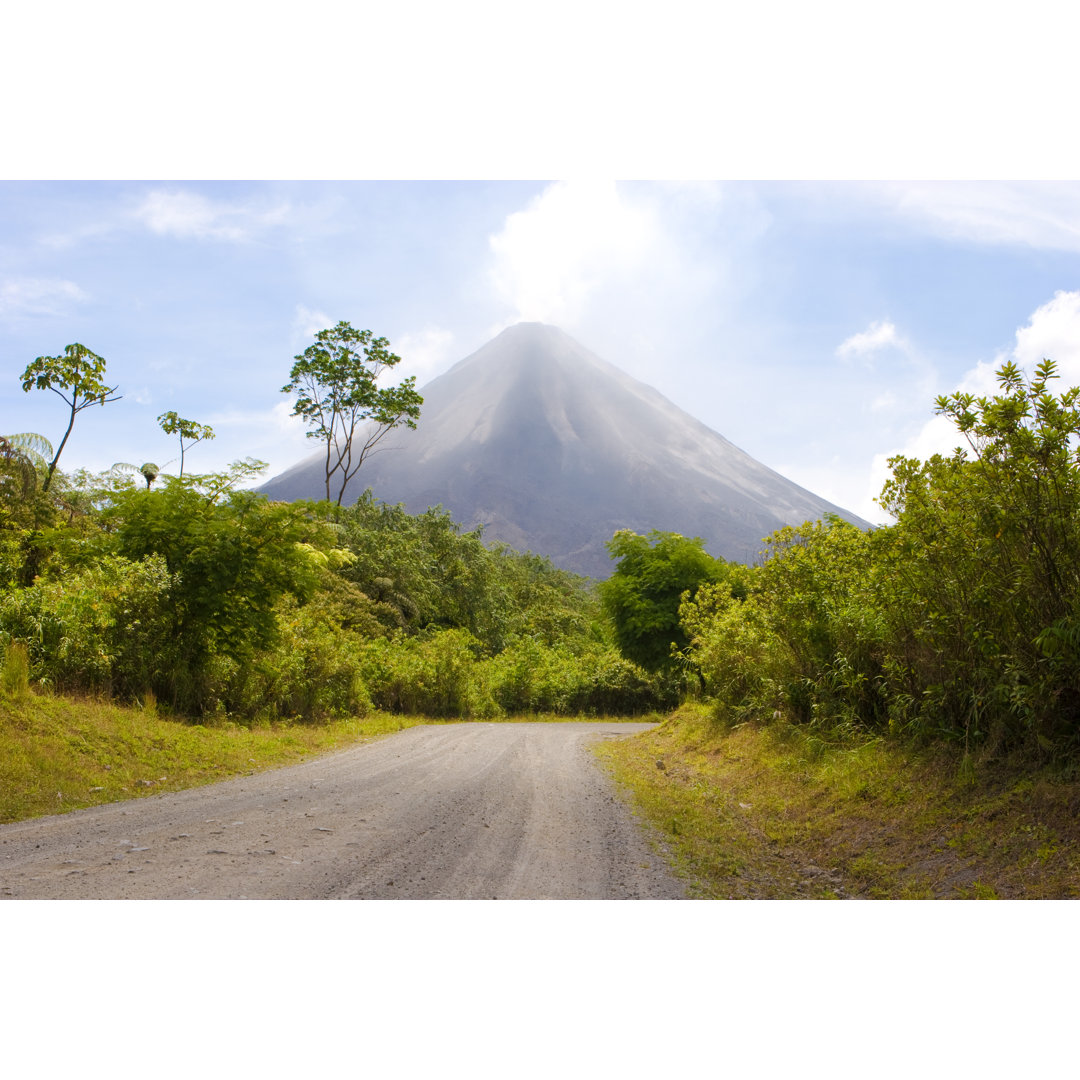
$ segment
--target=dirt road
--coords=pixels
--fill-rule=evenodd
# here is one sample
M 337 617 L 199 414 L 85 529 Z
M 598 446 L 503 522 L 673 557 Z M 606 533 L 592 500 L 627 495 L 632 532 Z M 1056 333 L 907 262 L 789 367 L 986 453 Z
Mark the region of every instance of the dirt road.
M 648 725 L 598 722 L 592 723 L 477 723 L 421 727 L 304 764 L 190 790 L 0 826 L 0 898 L 421 899 L 560 899 L 681 898 L 684 893 L 590 754 L 588 741 L 633 733 Z

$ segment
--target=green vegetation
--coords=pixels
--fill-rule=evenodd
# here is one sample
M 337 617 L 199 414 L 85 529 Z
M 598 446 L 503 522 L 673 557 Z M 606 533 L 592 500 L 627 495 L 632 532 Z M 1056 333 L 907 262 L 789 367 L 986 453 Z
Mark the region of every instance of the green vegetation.
M 9 586 L 0 592 L 0 642 L 20 642 L 28 651 L 31 681 L 40 689 L 105 695 L 121 702 L 139 702 L 149 691 L 170 715 L 230 717 L 237 720 L 295 718 L 310 721 L 364 714 L 373 708 L 438 716 L 490 717 L 540 710 L 568 715 L 642 713 L 675 703 L 673 680 L 646 672 L 617 653 L 588 581 L 555 569 L 546 559 L 484 544 L 479 532 L 464 532 L 438 507 L 416 517 L 366 496 L 350 509 L 327 503 L 276 504 L 236 486 L 255 466 L 237 464 L 229 474 L 163 478 L 152 490 L 116 474 L 55 484 L 45 530 L 12 526 L 0 533 Z M 30 584 L 18 584 L 30 550 L 37 570 Z
M 244 488 L 264 467 L 257 461 L 236 462 L 223 474 L 184 474 L 184 452 L 214 432 L 174 413 L 163 413 L 158 422 L 180 440 L 180 476 L 120 465 L 104 475 L 63 474 L 44 461 L 40 436 L 7 436 L 0 444 L 0 645 L 18 646 L 33 689 L 136 703 L 151 701 L 167 717 L 252 723 L 300 720 L 309 723 L 367 715 L 375 710 L 440 717 L 496 717 L 543 712 L 565 715 L 639 714 L 675 705 L 678 684 L 665 673 L 649 673 L 619 653 L 590 582 L 557 569 L 544 558 L 484 543 L 480 530 L 465 532 L 438 506 L 416 516 L 365 495 L 349 508 L 332 501 L 279 504 Z M 372 419 L 378 428 L 416 421 L 420 400 L 409 379 L 393 392 L 375 389 L 378 372 L 398 362 L 382 340 L 341 323 L 297 359 L 289 389 L 299 392 L 297 408 L 343 456 L 327 460 L 327 479 L 350 477 L 372 444 L 348 450 L 355 424 Z M 39 358 L 23 376 L 74 388 L 73 401 L 115 400 L 103 382 L 104 362 L 80 346 L 70 346 L 71 371 L 56 358 Z
M 327 502 L 332 498 L 332 485 L 337 488 L 336 503 L 340 506 L 346 486 L 374 448 L 388 432 L 401 425 L 415 429 L 423 399 L 415 390 L 415 377 L 408 377 L 396 387 L 377 387 L 376 382 L 382 372 L 399 364 L 401 358 L 391 352 L 386 338 L 374 338 L 370 330 L 357 331 L 344 321 L 332 329 L 316 333 L 316 342 L 296 358 L 283 393 L 296 394 L 293 415 L 302 417 L 312 429 L 307 435 L 326 443 L 325 476 Z M 353 446 L 357 427 L 368 422 L 364 444 Z
M 896 457 L 880 502 L 897 520 L 889 527 L 864 533 L 837 519 L 782 530 L 770 537 L 764 562 L 750 572 L 743 598 L 722 587 L 705 587 L 683 601 L 682 618 L 691 641 L 686 654 L 703 672 L 718 720 L 728 723 L 778 716 L 821 732 L 860 731 L 959 743 L 974 761 L 1022 749 L 1037 761 L 1072 758 L 1080 744 L 1080 481 L 1077 441 L 1080 428 L 1077 388 L 1055 397 L 1048 389 L 1054 365 L 1045 360 L 1028 383 L 1011 364 L 999 371 L 1000 394 L 988 399 L 959 394 L 938 400 L 938 412 L 954 420 L 970 447 L 923 463 Z
M 26 368 L 21 377 L 22 389 L 27 392 L 34 388 L 53 391 L 64 401 L 69 410 L 68 424 L 60 443 L 48 465 L 42 483 L 42 491 L 48 491 L 58 462 L 72 430 L 77 413 L 94 404 L 102 405 L 120 398 L 115 393 L 117 386 L 108 387 L 104 380 L 106 361 L 83 345 L 74 342 L 66 347 L 63 355 L 53 357 L 45 356 L 38 357 Z
M 604 609 L 613 627 L 616 641 L 624 656 L 652 671 L 669 670 L 682 657 L 689 642 L 679 616 L 680 598 L 688 592 L 693 593 L 702 584 L 728 580 L 736 569 L 707 554 L 702 538 L 689 539 L 677 534 L 653 531 L 646 537 L 621 529 L 607 545 L 610 554 L 619 561 L 611 578 L 600 585 L 600 593 Z
M 215 439 L 215 433 L 210 426 L 200 424 L 192 420 L 182 418 L 174 411 L 168 411 L 158 416 L 158 422 L 164 433 L 177 435 L 180 443 L 180 465 L 179 476 L 183 478 L 185 453 L 199 442 Z M 147 480 L 148 488 L 159 473 L 155 465 L 153 468 L 154 476 L 148 475 L 145 464 L 141 470 Z

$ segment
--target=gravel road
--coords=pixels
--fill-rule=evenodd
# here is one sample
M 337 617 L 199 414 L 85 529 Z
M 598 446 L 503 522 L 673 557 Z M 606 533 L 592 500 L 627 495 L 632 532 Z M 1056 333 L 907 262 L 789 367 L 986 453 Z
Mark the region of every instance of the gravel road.
M 588 742 L 646 730 L 646 723 L 573 722 L 569 723 L 476 723 L 423 726 L 303 764 L 204 787 L 0 826 L 0 898 L 75 899 L 591 899 L 682 898 L 684 892 L 591 755 Z

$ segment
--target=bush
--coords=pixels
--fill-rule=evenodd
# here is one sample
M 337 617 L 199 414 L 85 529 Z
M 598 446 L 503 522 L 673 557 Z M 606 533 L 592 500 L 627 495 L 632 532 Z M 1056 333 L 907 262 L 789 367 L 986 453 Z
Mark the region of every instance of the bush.
M 362 639 L 341 627 L 313 605 L 299 606 L 294 597 L 285 597 L 279 605 L 279 638 L 274 648 L 255 654 L 246 665 L 235 665 L 221 692 L 224 706 L 231 712 L 250 717 L 291 718 L 314 721 L 330 717 L 365 716 L 373 706 L 361 670 Z
M 379 707 L 393 712 L 416 713 L 433 717 L 473 716 L 476 707 L 483 711 L 481 688 L 475 677 L 477 641 L 467 630 L 430 631 L 414 637 L 398 636 L 392 639 L 376 639 L 365 644 L 360 656 L 361 670 L 372 700 Z
M 169 673 L 177 661 L 170 598 L 176 580 L 159 556 L 136 561 L 119 556 L 106 556 L 94 565 L 69 572 L 62 580 L 38 580 L 34 585 L 9 593 L 0 600 L 0 629 L 9 641 L 23 642 L 28 650 L 31 676 L 58 689 L 101 691 L 131 700 Z

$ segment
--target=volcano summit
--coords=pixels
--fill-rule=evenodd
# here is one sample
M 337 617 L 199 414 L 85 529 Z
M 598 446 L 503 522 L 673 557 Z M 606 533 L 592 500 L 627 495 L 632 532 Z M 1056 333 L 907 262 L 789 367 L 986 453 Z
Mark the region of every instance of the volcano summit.
M 863 528 L 868 524 L 777 474 L 643 384 L 590 352 L 558 328 L 540 323 L 521 323 L 508 329 L 421 389 L 425 400 L 416 430 L 398 429 L 386 438 L 387 447 L 367 460 L 345 495 L 346 504 L 369 486 L 380 501 L 403 504 L 413 514 L 440 503 L 464 528 L 484 527 L 484 537 L 547 556 L 559 567 L 599 578 L 608 577 L 613 567 L 604 545 L 618 529 L 670 531 L 703 538 L 710 553 L 733 561 L 752 562 L 762 548 L 762 538 L 778 528 L 835 513 Z M 268 482 L 260 490 L 274 499 L 322 498 L 324 494 L 323 454 L 312 455 Z

